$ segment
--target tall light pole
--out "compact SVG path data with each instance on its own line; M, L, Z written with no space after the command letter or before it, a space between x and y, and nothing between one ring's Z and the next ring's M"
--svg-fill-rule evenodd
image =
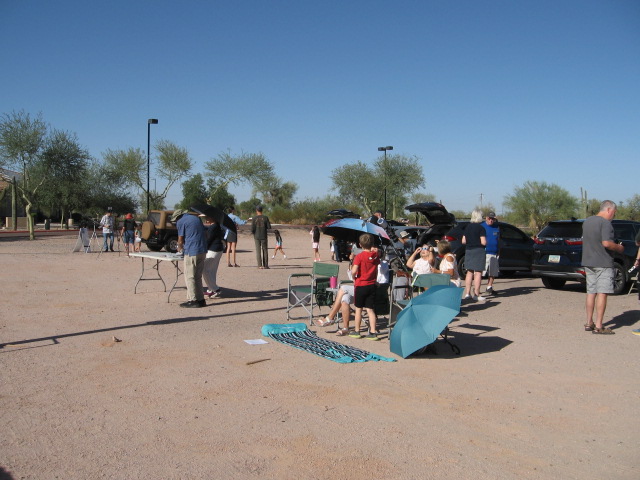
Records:
M378 151L384 151L384 217L386 220L387 214L387 151L393 150L393 146L388 146L384 147L378 147Z
M150 209L150 124L158 124L158 119L148 119L148 134L147 157L147 207L146 211L148 216Z

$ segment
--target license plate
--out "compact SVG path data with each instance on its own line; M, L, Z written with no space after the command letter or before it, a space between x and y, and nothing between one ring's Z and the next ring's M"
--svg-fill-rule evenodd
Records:
M548 262L551 263L559 263L560 261L560 255L549 255L548 258Z

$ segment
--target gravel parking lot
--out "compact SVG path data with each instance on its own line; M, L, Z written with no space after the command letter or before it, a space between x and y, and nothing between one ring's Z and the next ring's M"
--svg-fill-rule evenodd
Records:
M142 282L134 293L142 262L121 253L70 253L76 236L52 236L31 241L0 235L0 279L2 286L0 325L0 465L15 479L200 479L204 478L345 479L640 479L639 435L635 414L640 397L638 378L640 337L630 334L640 321L638 295L611 297L606 322L617 334L603 337L582 331L584 293L577 284L560 291L544 289L539 279L517 276L496 280L497 295L485 304L468 304L451 326L452 337L463 353L457 357L446 345L437 345L437 353L404 360L390 353L388 339L377 342L338 337L314 326L319 335L399 360L392 363L339 364L274 342L252 346L243 340L261 338L260 329L265 323L285 323L286 285L290 273L309 271L312 264L311 240L306 228L281 228L287 259L270 260L271 270L257 270L252 237L240 231L238 269L221 264L218 278L224 294L201 309L181 309L185 290L174 291L169 302L160 282ZM322 260L330 258L328 238L321 238ZM170 278L173 273L169 264L160 266L163 277ZM341 277L346 277L346 263L341 263Z

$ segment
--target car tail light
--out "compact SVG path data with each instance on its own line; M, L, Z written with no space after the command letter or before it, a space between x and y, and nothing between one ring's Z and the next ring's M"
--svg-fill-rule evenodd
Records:
M577 274L578 273L586 277L586 272L582 270L577 270Z
M564 240L567 245L582 245L583 241L582 242L582 238L568 238Z
M545 242L545 240L541 238L537 237L534 237L534 243L540 245L544 244Z
M457 240L457 238L452 236L446 235L445 234L442 238L442 239L447 241L451 243Z

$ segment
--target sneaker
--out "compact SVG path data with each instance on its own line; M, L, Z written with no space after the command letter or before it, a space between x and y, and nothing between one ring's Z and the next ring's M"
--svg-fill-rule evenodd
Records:
M275 255L270 258L275 259Z
M480 296L476 296L478 297L474 297L474 300L480 303L482 303L486 302L486 297Z
M497 295L497 292L492 288L494 287L487 287L486 292L484 292L488 295Z
M366 340L378 341L380 340L377 335L377 333L373 333L369 332L364 338L368 339Z
M286 257L288 256L284 255L284 259L288 258Z
M205 307L207 302L203 299L204 300L200 300L188 301L180 304L180 307L187 308L198 308Z
M354 331L349 333L349 337L356 338L362 338L361 334L359 332L355 331Z
M636 330L632 330L632 334L636 335L640 335L640 329L634 329Z
M221 295L221 290L219 287L218 289L214 291L209 294L209 298L219 298Z

